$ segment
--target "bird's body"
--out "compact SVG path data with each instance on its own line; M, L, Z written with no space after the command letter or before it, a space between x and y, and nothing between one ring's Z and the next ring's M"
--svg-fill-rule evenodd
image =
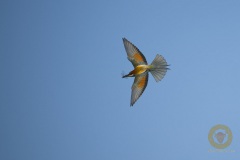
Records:
M141 74L145 72L149 69L150 69L151 66L149 65L139 65L135 67L133 71L132 69L131 73L130 71L128 75L123 76L123 78L128 77L136 76Z
M146 59L139 49L130 42L125 38L123 38L123 42L128 56L129 61L133 64L134 68L129 74L123 76L122 78L131 77L135 77L134 82L132 86L132 92L130 106L134 106L133 105L141 95L144 91L147 85L148 81L148 72L150 72L158 83L164 76L165 75L168 68L167 67L167 63L163 57L157 54L156 58L153 61L150 65L148 65Z

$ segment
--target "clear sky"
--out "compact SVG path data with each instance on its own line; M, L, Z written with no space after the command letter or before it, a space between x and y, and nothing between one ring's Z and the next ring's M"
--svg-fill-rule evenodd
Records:
M0 140L0 160L7 160L143 160L173 160L180 159L211 160L215 159L224 160L235 160L240 158L240 56L240 1L234 0L172 0L132 1L128 0L114 1L62 0L56 1L44 0L40 1L24 0L20 1L8 0L1 0L0 5ZM133 69L132 65L128 60L122 41L124 36L140 49L150 63L158 53L164 56L171 68L161 82L156 83L153 77L149 74L149 82L146 90L134 106L130 107L131 86L134 78L121 79L122 70L126 73ZM235 152L229 153L208 152L213 149L208 140L208 134L211 128L218 124L228 125L233 134L232 144L224 150Z

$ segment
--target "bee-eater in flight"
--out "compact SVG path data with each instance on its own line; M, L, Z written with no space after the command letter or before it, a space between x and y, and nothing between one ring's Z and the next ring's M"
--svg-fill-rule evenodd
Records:
M125 38L123 38L123 41L125 49L127 53L128 59L133 65L134 69L126 75L123 75L122 78L131 77L135 77L132 87L131 99L130 106L133 106L136 101L137 101L144 91L147 85L148 81L148 72L150 72L156 81L157 82L159 82L164 77L166 73L168 68L167 67L168 65L164 57L158 54L156 56L152 63L149 66L148 64L145 57L144 56L138 48Z

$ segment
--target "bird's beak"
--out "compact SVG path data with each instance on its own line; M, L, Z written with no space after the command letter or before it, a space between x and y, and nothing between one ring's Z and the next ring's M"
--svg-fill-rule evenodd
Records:
M122 78L124 78L128 77L128 75L123 75Z

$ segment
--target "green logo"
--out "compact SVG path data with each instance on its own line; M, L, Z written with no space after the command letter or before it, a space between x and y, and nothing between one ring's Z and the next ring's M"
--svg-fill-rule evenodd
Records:
M231 130L227 126L219 124L220 125L214 125L216 126L212 127L210 131L209 130L208 139L209 141L212 146L218 149L223 149L227 147L231 144L233 136L232 137L232 133Z

